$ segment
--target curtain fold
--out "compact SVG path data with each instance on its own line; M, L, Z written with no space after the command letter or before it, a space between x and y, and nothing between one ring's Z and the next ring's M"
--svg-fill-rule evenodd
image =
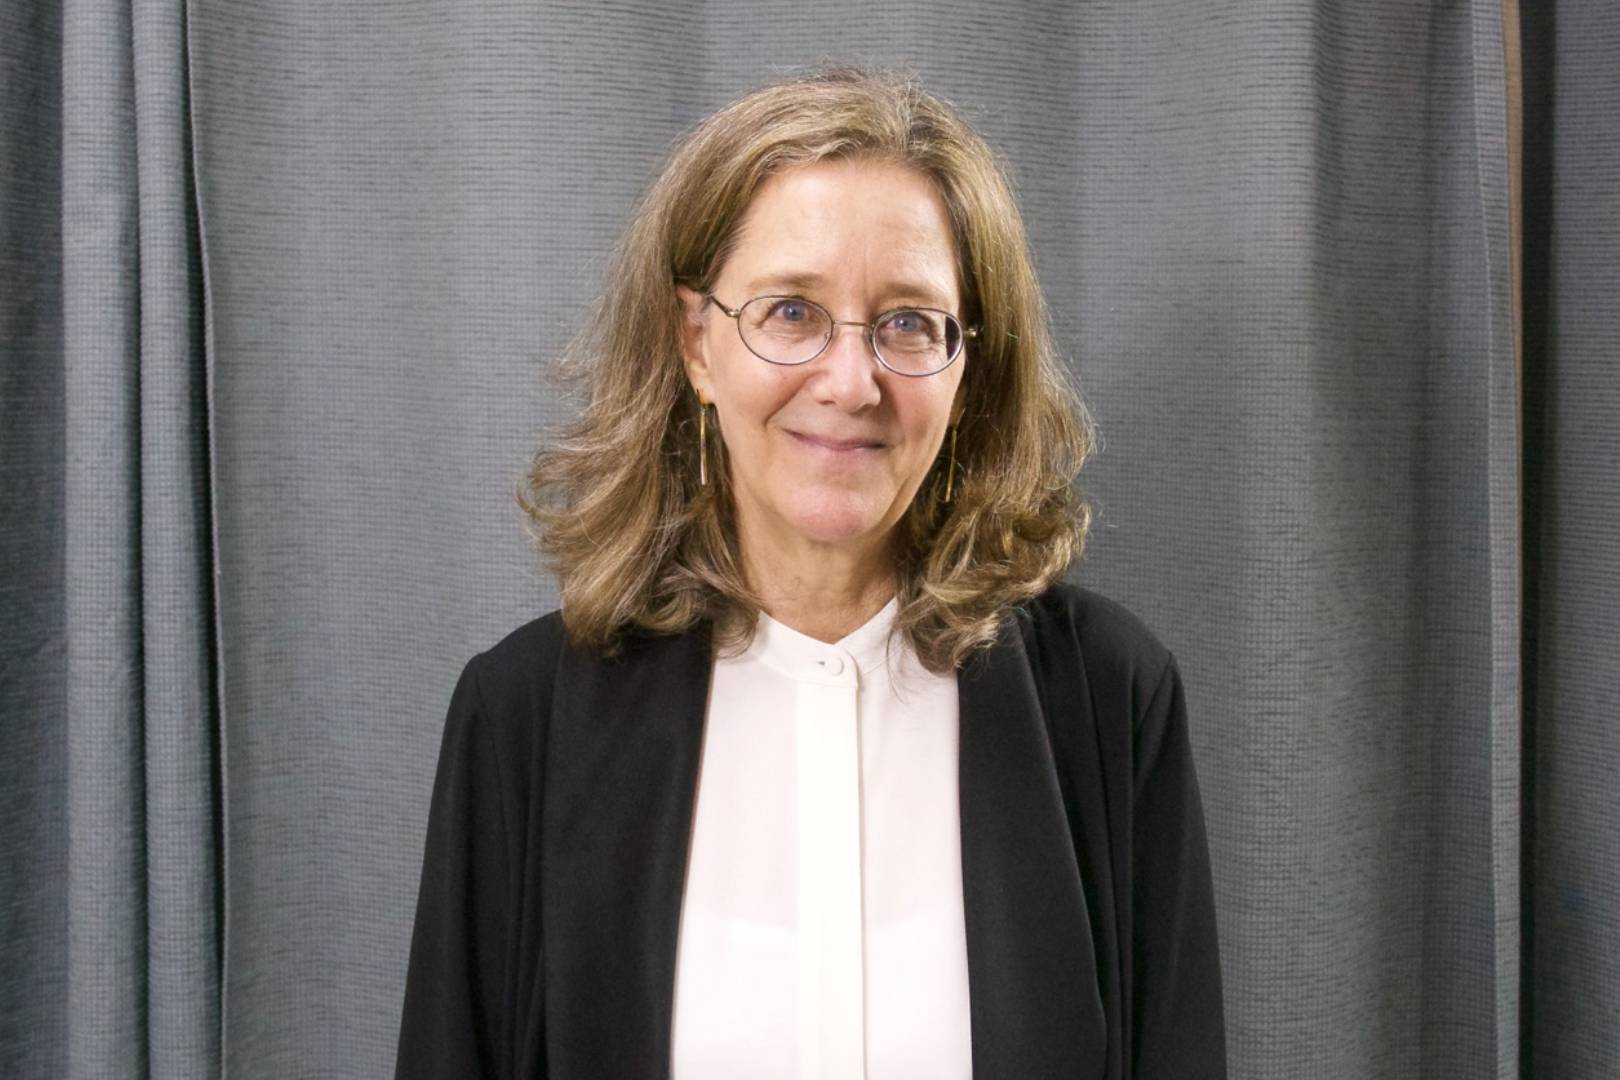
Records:
M191 134L187 5L171 0L137 0L132 4L134 155L138 243L140 638L143 697L147 1012L149 1071L154 1076L209 1076L219 1068L224 864L217 694L209 403L204 332L206 309Z
M1098 522L1077 578L1134 608L1176 652L1186 683L1217 884L1233 1077L1603 1080L1620 1072L1620 788L1620 571L1620 305L1620 94L1611 75L1620 10L1595 0L1525 7L1510 2L1104 0L1083 5L669 3L266 7L237 0L23 0L0 8L0 934L0 1076L386 1075L391 1067L426 809L447 695L465 658L558 600L534 563L509 494L537 440L575 414L543 372L579 321L632 204L684 128L749 86L824 58L904 66L960 106L1003 153L1026 215L1057 338L1101 424L1104 448L1083 476ZM1511 101L1523 55L1522 271L1515 268Z
M212 600L201 283L190 155L183 4L80 0L60 5L10 5L5 125L6 171L6 407L7 606L4 633L6 785L4 1039L0 1069L7 1076L207 1076L219 1061L218 770L214 743Z
M64 588L65 386L60 279L62 244L62 152L61 17L56 5L0 5L0 348L5 349L0 367L0 973L0 1076L65 1076L67 971L66 686Z
M1620 497L1620 177L1620 79L1615 78L1615 57L1620 49L1620 7L1602 0L1522 3L1525 83L1524 190L1525 507L1527 546L1525 710L1530 761L1524 815L1529 825L1525 1005L1526 1064L1537 1080L1620 1076L1620 785Z

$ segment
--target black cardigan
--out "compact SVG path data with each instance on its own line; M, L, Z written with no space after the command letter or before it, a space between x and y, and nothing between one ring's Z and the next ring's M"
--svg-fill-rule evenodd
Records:
M635 636L612 661L567 642L557 611L516 630L466 665L451 699L432 798L399 1041L397 1078L668 1078L677 933L711 665L708 632ZM1179 675L1172 655L1132 613L1094 592L1060 583L1004 618L996 644L959 670L961 840L973 1067L975 1080L1222 1078L1226 1075L1220 967L1207 845Z

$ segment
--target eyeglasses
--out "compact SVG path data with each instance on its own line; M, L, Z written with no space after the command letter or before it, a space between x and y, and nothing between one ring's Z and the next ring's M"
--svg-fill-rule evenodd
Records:
M709 292L703 296L736 322L742 341L751 352L770 363L790 366L811 362L827 348L838 325L862 326L869 346L881 365L897 374L913 377L932 375L949 367L961 352L966 339L978 337L977 327L964 329L960 321L948 312L927 308L903 308L884 312L869 323L837 321L820 305L797 296L758 296L735 310L728 307Z

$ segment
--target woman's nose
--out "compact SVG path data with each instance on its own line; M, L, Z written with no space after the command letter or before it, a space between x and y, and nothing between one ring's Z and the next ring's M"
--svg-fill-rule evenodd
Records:
M867 328L863 324L835 323L833 337L815 363L823 367L829 393L848 408L857 408L877 402L881 396L877 376L880 364L869 342Z

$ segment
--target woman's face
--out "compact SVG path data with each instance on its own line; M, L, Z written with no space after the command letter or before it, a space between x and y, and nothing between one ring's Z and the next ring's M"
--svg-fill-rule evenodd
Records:
M743 344L736 321L712 305L702 310L702 296L679 286L688 314L682 341L687 375L702 399L714 403L728 458L742 535L794 555L829 547L868 550L884 542L926 477L952 421L958 416L966 350L945 370L923 377L902 376L879 365L860 327L840 325L824 352L808 363L788 367L763 361ZM944 203L928 177L897 164L872 161L825 161L776 172L761 185L744 217L738 243L711 290L732 311L761 295L794 295L819 303L838 321L865 322L903 305L936 308L961 317L954 244ZM865 443L859 449L832 449L819 441Z

